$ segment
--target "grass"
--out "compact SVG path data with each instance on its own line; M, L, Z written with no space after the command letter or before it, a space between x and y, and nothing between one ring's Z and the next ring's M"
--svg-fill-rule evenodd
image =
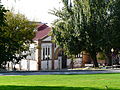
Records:
M26 76L28 75L22 76L0 76L0 90L99 90L103 89L116 90L120 90L120 74L87 74L83 75L40 75Z

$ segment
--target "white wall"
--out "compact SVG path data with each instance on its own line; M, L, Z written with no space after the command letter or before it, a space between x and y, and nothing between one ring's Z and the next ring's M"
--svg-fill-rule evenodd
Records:
M54 60L54 67L55 71L57 69L62 69L62 64L61 60Z
M67 59L67 68L70 68L71 60L72 59Z
M21 70L38 70L38 64L36 60L23 60L25 59L21 60L21 64L20 64L16 64L15 66L17 70L20 70L20 65L21 65ZM62 69L62 61L59 57L58 60L54 60L54 69L57 70ZM74 61L74 69L76 66L76 68L81 66L82 58L78 58L74 59L73 63ZM47 67L47 60L42 60L41 63L41 70L48 70ZM48 60L48 64L49 70L52 70L52 60ZM70 68L71 64L70 66L71 63L71 61L69 58L67 61L67 68ZM12 70L14 63L13 65L10 61L9 63L9 67L10 66L9 70Z
M49 37L48 37L41 41L51 41L52 39L50 35Z
M75 58L74 61L74 69L76 66L76 68L81 66L82 62L82 58Z
M38 66L37 61L34 60L30 60L30 70L38 70Z
M44 70L51 70L52 68L52 60L48 60L48 69L47 66L47 60L43 60L42 62L41 60L41 69Z
M38 61L32 60L23 60L25 59L21 60L21 63L20 64L16 64L15 67L17 70L20 70L21 67L21 70L37 70L37 65L38 67L37 62Z
M73 65L74 68L77 68L81 66L82 62L82 58L75 58L73 61L74 64ZM67 59L67 67L70 68L71 67L70 63L71 65L71 59Z

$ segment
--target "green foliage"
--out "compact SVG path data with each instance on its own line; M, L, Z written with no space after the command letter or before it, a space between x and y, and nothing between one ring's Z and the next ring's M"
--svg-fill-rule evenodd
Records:
M0 65L2 61L3 56L4 57L6 56L4 55L3 55L5 51L4 44L5 40L4 42L5 38L3 34L5 32L2 28L4 25L5 27L5 22L6 18L5 20L5 14L7 10L3 7L3 4L2 6L0 1Z
M100 60L105 60L106 58L106 57L105 53L101 52L99 52L97 56L97 59Z
M0 26L4 25L5 18L5 14L7 10L3 7L3 4L2 6L0 1Z
M120 50L120 0L115 0L113 6L110 7L114 8L110 11L112 11L111 14L112 12L111 18L112 16L111 21L113 22L111 22L113 26L112 28L111 26L112 33L112 37L111 44L112 42L112 47L116 49L116 48Z
M118 5L116 4L119 3L120 3L120 2L119 2L116 0L110 0L109 4L108 2L108 7L106 9L107 12L106 13L101 23L103 23L101 25L103 26L100 26L104 28L103 29L99 31L101 31L101 36L102 36L100 44L101 48L102 46L103 51L107 52L111 52L111 48L119 47L120 45L119 40L120 34L119 36L120 30L119 32L119 27L120 21L119 23L120 17L119 19L120 16L117 14L115 13L120 13L120 9Z
M63 3L66 3L64 4L65 6L61 9L63 10L54 10L53 14L59 17L59 19L54 23L53 32L55 38L58 44L59 45L66 49L67 52L74 55L79 53L84 50L85 51L89 52L93 60L93 62L96 58L96 54L100 49L99 45L100 33L102 33L98 30L103 29L98 25L101 25L101 19L103 18L99 17L105 15L103 11L104 8L99 7L102 6L104 1L105 0L103 0L100 2L96 1L98 0L93 1L85 0L84 1L80 0L74 0L74 2L71 6L71 4L65 4L71 0L67 0L67 2L64 1ZM97 63L96 61L96 66L98 66Z
M80 49L81 44L82 45L84 46L84 40L81 40L81 38L79 40L79 37L85 37L84 36L83 32L81 36L81 34L82 30L78 28L82 28L78 25L82 22L81 21L79 18L80 18L80 13L78 13L81 11L76 5L73 9L72 3L70 1L66 0L67 1L63 0L63 4L66 5L61 9L63 10L56 10L56 9L52 11L52 14L56 15L56 16L60 18L54 22L53 27L53 31L54 37L58 45L59 45L63 48L64 48L67 54L74 55L80 53L80 52L82 49L82 48ZM75 12L78 11L79 11L79 12ZM78 22L75 21L77 20ZM68 3L69 2L71 3Z
M104 53L105 53L108 59L108 65L112 65L112 61L111 54L112 53L111 50L113 47L115 52L116 50L119 51L120 49L120 29L119 31L120 27L120 8L119 4L120 6L120 1L118 0L109 0L109 2L107 2L107 6L108 6L106 9L107 12L106 13L104 16L104 17L101 23L102 23L101 26L102 27L104 28L100 30L101 32L101 36L99 45Z
M81 51L85 51L89 52L94 63L96 67L98 66L96 57L97 53L101 51L105 53L108 52L110 52L111 48L119 48L120 44L120 29L119 31L120 25L120 1L118 0L74 0L74 2L73 3L69 2L72 0L62 0L63 2L64 7L60 10L56 10L56 9L52 11L52 14L58 17L59 17L53 24L53 34L56 41L58 45L59 45L66 49L66 52L74 55L80 53Z
M4 42L1 44L4 44L2 48L4 49L0 52L1 57L0 55L0 64L2 64L4 62L9 61L13 61L13 60L17 62L23 58L23 57L27 55L22 55L23 50L24 51L27 51L30 43L32 42L32 38L34 37L34 33L33 31L35 28L35 24L31 23L33 22L28 21L26 17L24 15L20 14L15 14L12 12L7 12L5 18L6 18L5 23L7 25L3 26L2 27L2 31L3 29L4 33L0 34L5 38L1 40Z

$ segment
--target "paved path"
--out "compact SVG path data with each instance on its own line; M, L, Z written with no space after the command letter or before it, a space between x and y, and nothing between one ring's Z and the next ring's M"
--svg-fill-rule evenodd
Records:
M69 74L93 74L106 73L120 73L120 70L65 70L63 71L33 71L27 72L29 71L25 72L27 71L21 71L17 72L19 71L15 72L6 72L0 73L0 76L10 76L23 75L53 75L66 74L66 75Z

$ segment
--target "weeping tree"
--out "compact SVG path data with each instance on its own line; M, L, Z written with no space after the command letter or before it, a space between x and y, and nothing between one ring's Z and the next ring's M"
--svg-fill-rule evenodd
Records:
M110 1L102 0L74 0L72 4L71 1L72 0L62 0L64 7L60 10L56 10L56 9L52 11L52 14L58 17L59 17L53 24L53 32L55 40L57 43L57 44L61 46L65 49L66 49L66 52L71 54L74 55L79 53L82 51L86 51L91 54L90 55L93 61L94 65L94 67L98 67L97 59L96 57L97 53L104 50L104 40L102 34L107 28L104 27L108 24L108 11L107 11L110 5Z
M85 27L85 24L89 21L86 21L87 17L87 16L84 15L84 13L89 14L83 11L87 10L86 9L86 7L83 7L82 3L83 4L85 5L86 1L84 2L75 0L73 4L71 1L72 0L62 0L64 7L60 10L56 10L56 9L51 12L54 15L60 18L56 20L53 24L53 33L52 31L54 38L54 39L59 46L63 48L64 48L64 51L65 49L67 55L72 56L79 54L79 53L85 49L85 47L84 47L86 43L85 44L86 38L86 30L83 30L88 27Z
M56 9L51 12L53 14L58 17L60 18L56 20L53 24L53 33L52 31L54 38L54 39L59 46L64 49L65 53L70 57L71 57L72 62L73 61L73 57L78 54L82 51L82 47L80 46L84 46L85 35L83 34L85 34L83 30L82 32L82 27L80 25L81 22L83 22L83 20L80 20L81 15L80 14L79 12L82 12L82 8L76 8L78 7L76 6L79 5L79 7L80 7L80 4L76 4L78 3L76 2L74 3L77 3L73 6L73 3L69 0L64 0L62 1L64 5L64 7L60 10L56 10ZM78 37L83 37L81 38Z

